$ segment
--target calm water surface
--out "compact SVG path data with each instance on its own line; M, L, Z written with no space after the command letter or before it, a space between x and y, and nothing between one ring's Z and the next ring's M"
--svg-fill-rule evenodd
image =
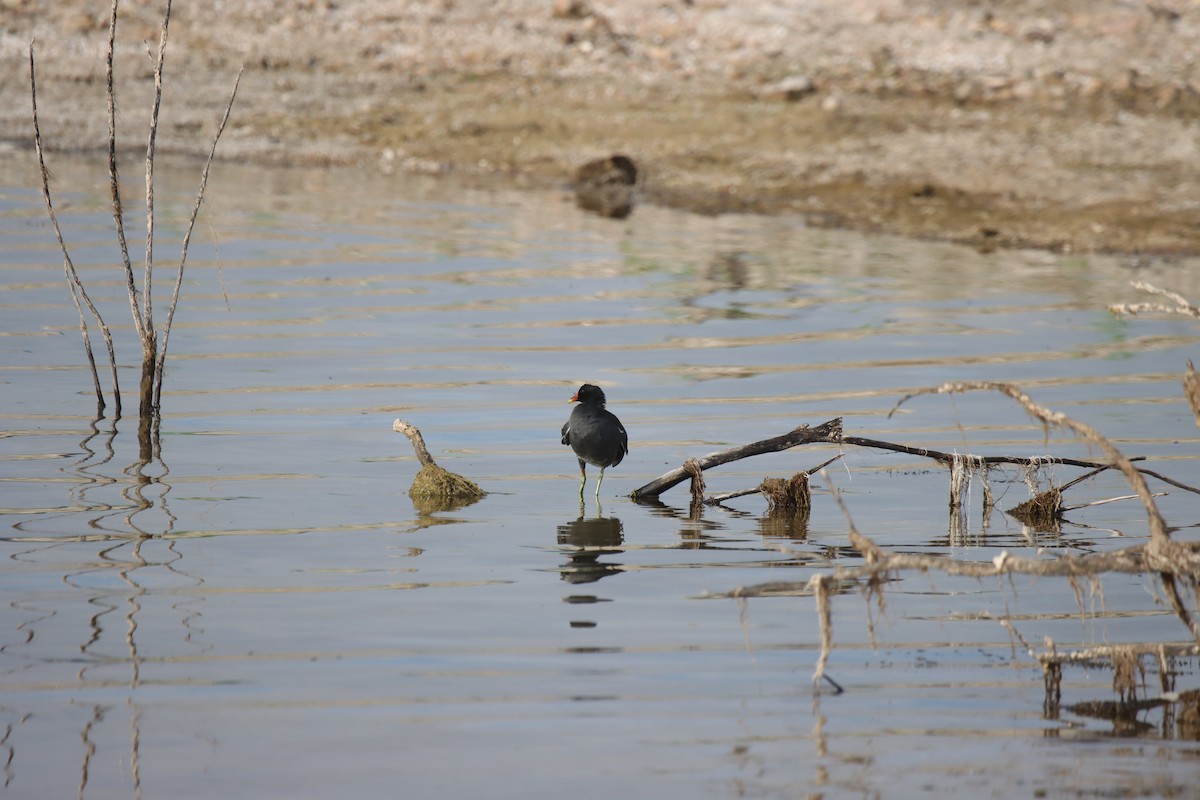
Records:
M399 175L218 166L196 233L170 345L159 460L140 463L135 419L97 419L74 311L27 154L0 158L0 757L2 797L630 797L1187 796L1200 778L1200 745L1180 739L1160 709L1139 715L1137 733L1075 712L1071 704L1112 698L1110 669L1066 669L1062 714L1044 716L1041 670L996 620L1007 613L1026 641L1070 646L1186 637L1143 577L1109 577L1079 605L1072 587L1050 579L995 582L907 574L890 584L882 612L852 589L834 602L835 649L828 670L848 691L815 699L810 681L820 640L812 598L798 591L741 603L718 596L740 586L807 578L856 559L825 481L838 485L860 531L897 550L989 560L999 553L1087 552L1145 541L1145 514L1134 501L1077 510L1059 533L1032 533L999 510L984 518L977 488L964 523L947 515L945 473L916 458L853 448L821 479L810 518L772 517L757 495L692 514L684 486L645 506L627 494L687 458L843 416L847 433L965 453L1093 457L1086 446L1042 429L1001 396L922 397L887 415L907 392L953 380L1012 380L1041 402L1094 425L1159 472L1200 485L1197 430L1179 387L1186 358L1200 359L1200 325L1183 317L1113 318L1107 304L1142 299L1128 281L1144 279L1200 300L1200 263L1020 252L984 254L953 246L806 229L793 218L699 217L648 207L619 223L584 215L563 192L522 192ZM58 206L75 262L114 331L125 389L135 387L139 362L98 159L53 158ZM575 460L557 439L576 386L598 382L630 432L631 455L580 503ZM478 504L446 511L415 508L406 491L418 466L407 441L390 429L397 416L418 425L442 465L473 478L491 493ZM159 164L159 324L198 165ZM838 451L823 446L741 461L707 473L710 492L733 491L812 467ZM1200 522L1197 496L1154 483L1169 522L1184 527ZM1003 509L1029 497L1019 469L991 475ZM1070 491L1077 503L1129 493L1117 477L1102 477ZM1195 662L1182 662L1179 689L1197 688ZM144 222L132 213L128 228L136 257ZM144 191L130 163L127 197Z

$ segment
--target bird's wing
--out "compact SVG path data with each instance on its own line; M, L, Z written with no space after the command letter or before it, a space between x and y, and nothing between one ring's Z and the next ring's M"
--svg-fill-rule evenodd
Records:
M620 433L620 438L622 451L627 455L629 450L628 445L628 437L623 425L619 425Z
M564 445L570 445L570 423L569 421L563 425L561 431L562 438L561 439L561 443Z

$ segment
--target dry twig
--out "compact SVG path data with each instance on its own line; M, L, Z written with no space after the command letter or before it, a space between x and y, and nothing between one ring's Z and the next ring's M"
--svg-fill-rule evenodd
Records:
M805 583L786 584L783 589L812 591L817 598L822 647L813 681L821 679L833 643L826 587L829 581L865 580L868 587L877 592L881 581L891 574L903 570L938 571L947 574L981 578L1016 573L1041 576L1063 576L1074 582L1078 576L1094 577L1105 572L1143 573L1148 571L1157 572L1170 607L1198 643L1200 630L1179 594L1178 582L1182 580L1195 591L1200 584L1200 543L1174 542L1141 473L1107 438L1085 424L1035 404L1024 392L1011 384L982 382L945 384L904 397L896 406L922 394L993 390L1009 396L1046 426L1064 427L1104 451L1125 476L1146 509L1150 534L1150 542L1104 553L1031 558L1012 555L1005 549L990 562L973 562L930 555L891 553L858 531L836 487L830 486L831 494L847 519L850 544L861 554L864 564L853 567L837 567L831 572L815 575ZM1043 660L1049 698L1056 692L1061 678L1061 658L1050 642ZM768 585L740 587L731 594L739 598L781 593L780 581ZM1119 672L1118 689L1128 696L1130 692L1128 657L1121 655L1124 672Z
M181 252L166 322L163 328L163 336L156 363L153 405L156 412L160 411L161 396L164 367L169 337L182 284L184 269L191 237L203 200L210 169L218 143L230 117L244 70L244 65L238 72L223 116L220 122L202 172L200 183L181 247Z
M802 425L784 435L712 453L694 460L696 466L703 470L722 464L760 454L785 450L803 444L819 442L836 442L841 440L841 418L836 418L814 428ZM666 473L630 493L633 500L643 500L655 498L665 491L690 478L692 474L685 466Z
M1124 304L1114 304L1109 306L1109 310L1115 314L1129 314L1134 315L1145 312L1154 312L1185 315L1200 319L1200 309L1193 305L1183 296L1175 292L1157 287L1145 282L1135 281L1130 284L1137 289L1152 294L1164 297L1172 301L1175 305L1167 305L1159 303Z

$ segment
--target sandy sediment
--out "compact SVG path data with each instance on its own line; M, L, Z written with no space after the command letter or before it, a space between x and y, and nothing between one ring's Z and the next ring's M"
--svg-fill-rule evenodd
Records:
M800 214L812 223L1001 246L1033 246L1065 251L1200 253L1200 0L1013 2L862 0L662 0L534 0L402 2L375 0L245 0L235 3L176 3L171 25L159 150L198 155L206 152L239 66L246 67L237 105L219 152L221 158L284 164L331 164L356 168L499 174L538 184L564 184L586 160L623 152L639 164L641 200L714 213L733 211ZM0 157L26 158L30 147L28 45L35 38L43 135L52 150L102 150L105 146L104 54L109 16L106 2L0 0ZM122 149L143 148L153 74L146 42L157 42L162 3L123 4L116 56Z

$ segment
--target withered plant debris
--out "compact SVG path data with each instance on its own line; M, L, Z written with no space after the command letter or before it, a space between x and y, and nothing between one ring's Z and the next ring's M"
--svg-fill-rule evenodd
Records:
M800 471L788 479L774 478L765 478L759 487L759 491L767 498L769 512L777 511L806 512L811 508L811 495L809 487L809 473Z
M830 587L857 580L869 587L869 595L882 601L882 582L907 569L981 578L1018 574L1065 577L1074 584L1079 602L1083 602L1077 581L1083 577L1093 581L1108 571L1136 574L1155 573L1159 579L1163 599L1193 639L1187 644L1131 645L1094 649L1076 655L1059 653L1048 637L1044 654L1025 646L1042 664L1046 686L1047 708L1057 709L1063 662L1104 659L1114 666L1114 690L1125 703L1135 699L1139 677L1144 677L1141 655L1153 652L1160 660L1160 676L1167 672L1166 654L1200 656L1200 627L1179 589L1187 588L1194 603L1200 591L1200 542L1175 542L1146 482L1145 474L1158 475L1138 468L1104 436L1086 424L1034 403L1020 388L1010 384L991 382L951 383L919 391L902 398L896 407L920 395L960 393L983 390L1000 392L1015 401L1046 428L1065 428L1104 453L1110 463L1090 463L1054 458L1037 458L1038 463L1071 463L1094 468L1072 484L1106 468L1119 468L1145 509L1150 541L1113 551L1086 554L1040 555L1034 558L1012 555L1006 549L989 562L963 560L934 555L895 553L886 550L858 531L838 491L830 484L830 493L847 518L849 542L865 562L857 566L839 566L792 585L776 581L762 586L739 587L728 594L739 599L808 591L815 596L822 646L813 676L814 688L822 679L833 643ZM1039 494L1033 503L1021 504L1051 518L1061 512L1061 486ZM919 453L942 461L945 455L926 450ZM1002 458L1008 463L1031 463L1035 460ZM1015 634L1007 614L999 620ZM838 437L843 444L855 437Z
M842 418L835 418L814 428L802 425L783 435L712 453L697 459L689 459L695 466L702 470L752 456L785 450L803 444L840 442L842 437ZM634 490L631 494L633 500L648 500L656 498L664 492L690 478L693 473L685 466L681 466Z

